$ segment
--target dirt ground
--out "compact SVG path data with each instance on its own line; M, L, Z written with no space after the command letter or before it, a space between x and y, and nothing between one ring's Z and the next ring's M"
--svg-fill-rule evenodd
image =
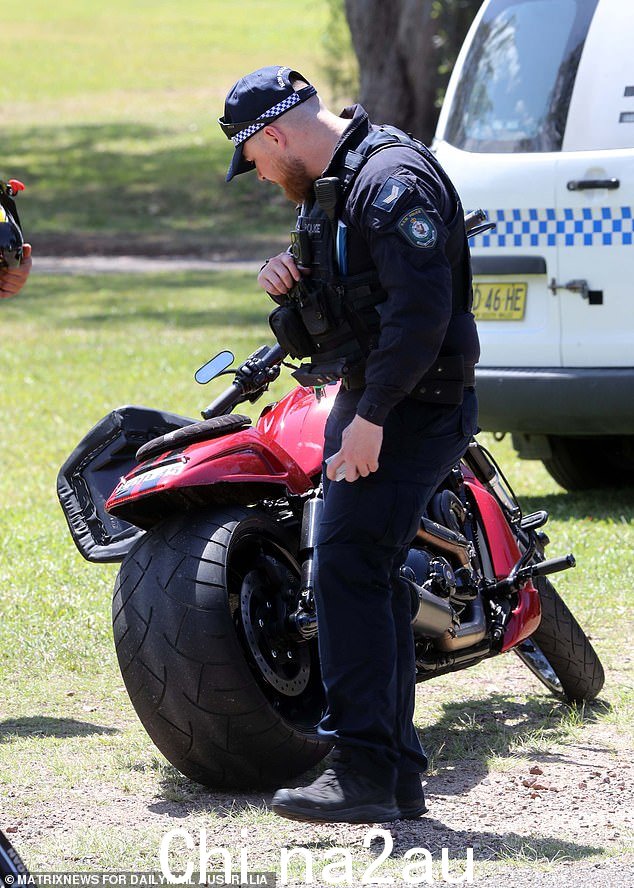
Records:
M438 865L442 848L449 848L450 870L456 875L469 847L473 849L475 886L505 885L509 888L574 886L578 888L632 888L634 881L634 767L631 743L615 724L599 719L585 722L574 735L561 742L505 757L497 768L488 769L480 756L442 764L427 779L428 814L416 821L389 824L394 844L392 857L398 861L411 848L426 848L435 860L436 883L443 884ZM250 857L277 871L281 848L309 847L317 857L333 846L352 849L355 860L371 862L374 845L368 853L362 845L368 827L347 825L319 826L278 821L266 811L271 795L211 793L195 787L178 801L156 780L145 793L125 793L113 783L100 782L88 773L71 788L40 804L29 804L29 819L16 818L3 827L19 849L45 845L63 850L54 869L86 868L95 862L89 850L64 854L63 848L78 848L77 833L98 822L100 832L132 832L141 828L158 837L177 826L195 831L204 823L209 842L236 849L247 843ZM132 257L47 259L35 256L35 266L41 273L144 272L178 267L169 259L148 260ZM526 669L511 657L506 678L520 689L526 681ZM226 270L220 262L182 263L184 268ZM126 732L126 724L109 723L103 711L93 715L102 726ZM228 267L253 272L258 264L230 262ZM158 870L158 843L154 862L149 857L146 870ZM426 689L418 687L419 699L424 706ZM312 885L324 886L333 882L319 881L317 872ZM287 884L307 885L301 880Z
M605 748L605 729L593 727L584 732L583 742L558 747L526 764L474 781L472 770L481 770L480 762L462 761L460 767L443 769L427 783L429 813L418 820L387 825L395 842L392 857L397 859L413 848L427 848L437 867L443 847L449 849L450 872L456 876L469 848L473 848L474 882L476 886L563 886L571 882L578 888L630 888L634 883L634 852L630 843L634 824L632 753L623 747L618 758ZM247 844L250 858L263 860L276 871L281 849L300 846L315 849L334 846L350 849L355 860L365 861L363 841L367 826L319 826L284 822L273 832L269 823L254 826L240 815L267 803L271 797L257 794L234 796L204 793L187 802L120 794L108 785L97 786L91 781L44 806L39 815L9 827L9 838L36 844L53 834L60 847L71 845L74 831L92 822L97 809L100 830L124 830L143 824L164 835L175 826L188 829L194 836L201 825L200 813L213 810L222 817L218 826L204 817L209 845L236 849L246 845L241 831L249 824ZM594 861L586 859L612 849L615 857ZM91 865L90 853L75 862L83 867ZM74 868L71 860L55 868ZM288 884L305 885L305 880Z
M631 888L634 884L634 765L628 738L613 723L589 719L559 744L538 744L537 748L501 758L489 768L481 756L443 761L427 779L428 814L416 821L383 824L394 839L390 867L376 873L376 879L393 874L393 885L406 885L398 876L407 861L406 852L414 848L428 849L434 862L435 884L445 884L440 867L442 848L448 849L450 875L459 875L469 848L473 849L474 886L506 885L510 888L574 886L578 888ZM75 785L44 804L29 807L29 818L8 824L9 834L19 849L54 843L61 855L52 869L103 868L103 859L91 852L91 837L78 842L76 835L98 822L99 832L132 835L139 830L150 836L146 870L158 871L158 847L162 836L175 827L187 829L195 836L203 824L207 832L207 847L218 845L228 849L247 848L249 858L278 873L282 848L308 847L316 860L313 883L303 878L286 884L325 886L334 882L319 880L324 854L333 847L349 848L356 863L368 866L383 847L375 841L368 852L362 845L369 827L346 825L319 826L280 820L268 811L269 794L243 794L213 793L188 782L184 792L174 794L172 785L157 776L146 783L147 790L124 793L111 783L97 781L87 773ZM532 681L522 664L510 657L504 673L513 694ZM433 697L432 689L419 686L418 695L423 705ZM495 694L489 679L473 678L472 683ZM498 713L493 707L491 717L513 720L513 709ZM107 727L103 712L97 711L94 719ZM111 727L125 732L129 727L113 722Z

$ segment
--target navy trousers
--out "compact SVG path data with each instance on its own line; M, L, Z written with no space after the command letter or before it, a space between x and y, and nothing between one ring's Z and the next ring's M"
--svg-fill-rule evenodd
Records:
M477 427L477 402L474 390L467 390L461 407L428 405L409 398L394 407L386 419L378 472L352 482L330 482L324 473L324 506L318 539L316 598L321 666L327 709L317 729L322 737L353 752L357 766L387 788L392 790L398 775L425 770L427 761L413 724L415 681L415 661L408 587L399 579L399 570L428 503L437 486L464 452ZM324 459L340 449L342 432L354 417L360 392L341 390L337 397L326 426Z

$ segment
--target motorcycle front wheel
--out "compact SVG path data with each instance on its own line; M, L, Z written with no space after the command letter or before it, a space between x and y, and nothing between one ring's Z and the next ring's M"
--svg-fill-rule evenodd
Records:
M542 618L536 633L513 649L533 673L552 693L570 702L579 703L595 699L604 685L604 671L600 661L590 642L574 617L551 583L544 577L538 577L536 581L542 608Z
M324 705L316 641L299 641L288 632L286 618L295 605L299 571L292 539L272 516L257 509L232 506L177 515L148 531L131 550L119 570L113 598L113 625L117 655L125 685L139 718L158 749L181 773L200 783L217 788L268 788L293 778L315 765L330 749L315 733Z

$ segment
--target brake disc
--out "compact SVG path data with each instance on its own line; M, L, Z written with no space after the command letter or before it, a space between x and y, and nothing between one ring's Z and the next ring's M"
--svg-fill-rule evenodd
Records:
M288 697L299 696L306 688L310 678L310 653L307 645L285 638L281 631L286 615L286 608L277 588L273 588L265 572L255 568L245 575L241 585L240 602L242 624L249 649L263 677L275 690ZM290 575L280 563L270 558L279 573Z

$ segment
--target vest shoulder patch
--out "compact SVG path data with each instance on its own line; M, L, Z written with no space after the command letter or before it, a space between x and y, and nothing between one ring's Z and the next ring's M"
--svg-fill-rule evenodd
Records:
M436 245L437 239L437 229L423 208L419 206L410 210L402 216L397 225L397 230L402 237L409 243L415 247L420 248L432 248Z
M410 188L407 184L394 177L390 176L385 182L377 196L371 205L390 214L400 198Z

